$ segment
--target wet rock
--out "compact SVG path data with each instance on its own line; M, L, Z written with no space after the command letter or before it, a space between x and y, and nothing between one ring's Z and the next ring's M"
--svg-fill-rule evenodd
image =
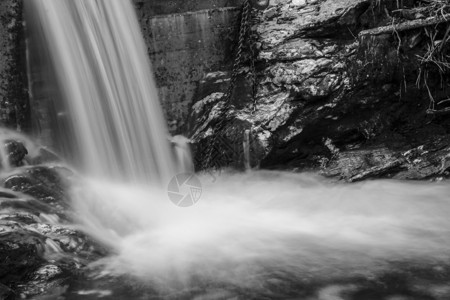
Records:
M450 131L450 122L444 117L431 117L425 112L430 105L429 90L417 87L418 70L414 59L426 45L417 32L401 35L402 43L391 34L383 34L376 36L358 37L358 33L366 29L391 24L390 14L395 14L398 5L387 1L348 0L304 1L279 0L272 2L268 9L257 15L253 30L257 36L256 49L257 84L255 99L251 95L252 85L246 76L239 79L240 89L232 99L226 113L220 114L225 105L223 96L229 85L230 74L222 70L212 70L200 84L196 102L193 107L191 136L199 163L205 159L205 148L214 148L217 157L211 161L210 166L222 157L232 157L235 149L227 146L242 144L242 133L234 132L223 141L223 132L230 128L249 130L256 149L251 155L253 166L272 169L309 170L321 170L325 175L353 181L376 177L392 177L406 179L430 179L446 175L447 154L445 150L450 144L447 135ZM412 162L403 154L422 145L431 150ZM429 82L437 92L440 84L438 71L433 71ZM449 99L448 91L440 91L439 98ZM246 123L244 127L234 126L241 121ZM205 168L209 164L200 164L197 169ZM404 2L403 6L412 6L412 2ZM434 145L437 139L442 146ZM241 68L248 71L248 64Z
M61 160L57 154L48 149L44 147L40 147L37 154L33 157L26 158L29 165L37 165L49 163L54 163L61 162Z
M38 233L47 238L47 241L53 241L48 246L54 250L56 254L65 253L77 253L77 261L79 264L88 263L87 259L92 256L93 257L104 254L104 250L85 234L79 231L62 224L50 224L41 222L28 225L26 228L30 230ZM51 253L47 254L51 256Z
M10 286L22 281L36 268L42 263L44 262L43 256L45 240L42 236L33 232L24 229L20 223L11 221L2 221L0 224L0 283Z
M24 163L24 159L28 152L23 143L20 142L15 140L6 140L5 142L4 140L4 145L5 153L7 157L6 158L11 166L16 167L22 166Z
M76 274L93 259L98 259L106 254L106 250L83 233L73 228L69 207L67 189L68 183L73 175L71 171L63 167L41 166L17 168L16 173L3 180L5 188L10 190L1 191L5 197L0 197L0 283L8 287L14 294L24 298L33 297L64 286L65 281Z
M269 0L250 0L250 3L252 7L256 9L262 10L266 9L269 6L270 2Z
M6 221L6 222L11 221L26 225L34 224L40 222L41 220L39 216L39 215L34 214L27 212L26 211L26 210L17 209L13 212L6 213L5 210L0 216L0 220L3 221L1 222Z
M40 294L62 284L65 279L76 273L93 259L97 259L106 254L103 249L81 232L71 229L67 225L59 224L56 219L42 213L39 217L20 213L10 214L1 208L0 213L0 283L8 286L17 293L26 297Z
M31 214L38 216L42 213L48 214L52 213L61 212L53 208L49 205L36 199L30 198L28 199L22 199L6 200L0 199L0 209L5 209L12 211L17 211L19 210Z
M60 167L55 167L37 166L35 167L27 168L21 173L9 177L4 180L4 187L9 189L29 195L39 200L44 203L52 205L54 204L62 208L66 208L68 204L68 199L66 193L68 178L72 175L71 171L66 168Z
M335 177L351 182L359 181L369 178L376 178L413 179L417 180L432 179L441 179L450 177L450 145L450 136L441 136L440 138L414 148L404 148L404 152L399 149L394 150L385 147L381 148L364 148L355 150L341 151L337 150L334 156L329 160L325 161L322 170L322 174L326 176Z
M337 153L337 157L333 159L331 163L324 169L323 174L327 176L340 176L340 178L349 181L357 181L372 177L380 177L399 170L402 168L402 158L398 157L396 152L391 151L385 147L380 149L366 149L362 150L346 151L342 153Z
M340 94L349 86L350 81L343 57L355 49L354 40L338 44L332 39L315 40L308 38L296 38L299 28L305 28L317 21L308 14L291 14L293 11L304 8L304 3L294 3L295 8L289 9L289 1L279 1L274 12L278 17L273 20L264 20L255 28L260 36L261 48L258 58L263 68L259 73L256 100L251 97L251 83L241 80L245 84L240 86L232 100L233 109L226 114L230 124L234 124L240 120L245 121L258 150L251 154L256 166L266 158L275 148L286 148L282 144L289 143L303 132L307 132L306 127L317 119L326 119L329 115L326 109L322 109L326 103L335 103L341 100ZM193 107L193 118L197 124L191 137L196 144L211 144L216 130L215 125L219 122L221 105L218 93L226 91L229 83L224 72L215 72L208 75L200 86L199 101ZM327 12L320 12L321 2L309 2L309 7L318 11L313 14L319 14L323 20L334 19L334 15ZM227 141L226 145L242 143L242 133L233 134L232 141ZM289 30L289 34L282 30L281 26ZM218 144L214 148L225 148ZM202 152L198 157L205 157ZM220 80L216 75L220 73ZM279 38L277 42L272 39ZM355 7L353 2L350 7Z
M19 285L19 288L22 292L20 297L25 297L29 296L38 295L44 292L58 287L63 284L64 278L61 278L64 272L61 268L55 265L48 264L41 267L34 272L29 276L32 279L25 284Z
M6 191L0 191L0 198L7 198L11 199L12 198L18 198L16 197L18 196L13 193Z

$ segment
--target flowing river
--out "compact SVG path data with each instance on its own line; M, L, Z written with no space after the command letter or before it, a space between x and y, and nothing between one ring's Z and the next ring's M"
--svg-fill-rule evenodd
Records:
M72 153L65 153L71 163L85 178L74 185L71 194L77 223L89 234L110 248L111 255L92 264L92 272L100 276L131 276L135 281L151 287L153 294L135 299L282 299L328 300L351 299L367 300L444 299L449 287L444 280L449 278L448 264L450 253L450 187L447 182L439 183L384 181L373 181L349 185L330 181L313 174L295 174L284 172L257 171L244 173L224 172L216 175L217 180L206 174L195 175L185 182L177 182L181 190L172 191L169 182L173 176L188 171L179 166L190 164L180 161L173 152L138 22L130 0L26 0L31 21L43 30L38 40L49 53L60 96L57 114L64 117L64 128L69 128L60 139ZM79 299L94 297L116 299L134 299L132 295L114 295L112 287L103 287L106 293L80 294ZM195 197L195 205L184 207L176 206L170 197L177 194ZM434 291L420 298L403 293L405 289L420 292L425 287ZM379 294L379 290L390 289L389 281L399 290L397 294L389 292ZM403 275L384 281L379 279L393 271ZM369 284L365 294L357 294L358 287Z

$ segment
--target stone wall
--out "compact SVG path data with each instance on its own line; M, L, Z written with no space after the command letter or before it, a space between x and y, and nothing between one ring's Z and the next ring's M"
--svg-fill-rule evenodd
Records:
M134 0L135 5L140 13L144 13L147 17L161 15L174 14L178 14L188 12L193 12L201 10L212 9L217 9L225 7L235 7L240 5L244 0Z
M25 48L24 32L22 24L22 0L5 0L0 2L0 123L5 126L22 130L28 130L29 124L28 93L27 86Z
M0 28L0 74L2 74L0 78L0 102L3 102L5 90L5 79L3 75L5 74L7 63L7 50L10 46L9 45L8 33L6 24L2 21ZM0 1L0 19L6 21L7 16L8 6L10 1Z
M186 133L188 113L199 82L207 72L220 68L230 60L238 22L239 8L226 8L203 10L189 13L154 16L155 11L147 2L138 12L140 21L155 75L161 101L172 133ZM205 1L200 1L195 8L205 7ZM215 5L224 4L219 1L214 1Z

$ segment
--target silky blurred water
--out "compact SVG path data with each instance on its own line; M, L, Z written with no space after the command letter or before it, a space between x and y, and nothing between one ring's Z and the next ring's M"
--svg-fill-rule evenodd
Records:
M168 181L176 172L175 159L169 145L167 128L159 102L146 48L132 3L128 0L29 0L25 4L30 17L29 23L42 28L40 37L34 37L35 42L45 44L40 49L47 49L57 82L53 83L61 93L61 99L55 99L58 104L56 113L61 121L54 126L66 127L59 140L69 144L59 147L66 150L66 157L73 157L73 163L80 169L89 174L107 178L117 178L128 181Z
M182 147L171 148L142 38L131 2L122 0L29 0L29 4L45 32L42 42L48 43L66 111L75 135L71 138L79 152L73 163L86 177L73 185L71 193L76 220L85 231L110 249L111 255L89 266L97 278L105 277L120 278L131 277L137 282L148 284L155 293L168 299L235 299L245 291L281 299L298 285L307 289L311 282L333 282L353 278L374 278L392 270L395 264L446 266L450 255L450 188L447 182L439 183L387 181L371 181L351 185L332 182L313 174L294 174L283 172L254 171L243 174L226 172L213 177L197 173L201 186L201 197L196 204L188 208L176 206L169 198L167 185L171 177L182 171L176 156L189 168L189 152ZM82 287L75 293L81 299L90 295L127 299L113 295L114 282L100 290L88 290ZM295 299L340 299L335 289L318 292L315 297ZM187 296L182 291L201 289L198 298ZM192 187L182 185L179 193L191 193ZM178 146L187 143L182 137L172 139ZM208 286L223 287L220 291L208 291Z
M179 208L169 201L166 190L137 185L133 186L101 181L90 181L75 191L74 198L80 222L88 232L114 249L117 254L98 262L108 274L132 274L162 289L182 289L206 281L219 282L257 290L263 287L265 280L259 276L269 271L286 273L291 278L314 278L318 280L340 279L355 276L371 277L390 270L393 262L433 264L447 264L450 254L450 202L448 198L450 188L447 183L420 183L381 180L349 185L330 182L312 174L296 174L258 171L244 174L222 174L214 184L209 176L202 176L203 192L200 201L190 208Z

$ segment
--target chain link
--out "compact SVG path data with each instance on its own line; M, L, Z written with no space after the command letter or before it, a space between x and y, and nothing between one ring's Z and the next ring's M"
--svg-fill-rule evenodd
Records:
M201 169L215 168L219 169L225 166L226 162L219 162L220 156L224 154L221 150L216 148L218 140L225 140L225 124L228 120L226 114L232 110L233 106L232 102L237 80L240 74L240 69L244 62L244 56L246 45L248 49L250 57L250 71L252 89L253 109L256 109L255 97L256 93L256 78L253 43L251 32L252 18L251 13L252 7L249 0L244 0L240 23L238 43L229 84L223 99L224 106L221 108L217 117L218 121L216 125L216 129L211 141L208 144L204 158L201 165ZM214 151L219 151L218 155L214 156Z
M225 97L226 108L229 108L231 105L232 96L233 96L237 78L239 75L239 69L243 63L243 58L244 50L246 43L246 38L248 34L251 24L249 24L250 17L251 11L250 2L249 0L245 0L243 7L242 15L240 25L239 35L238 46L232 71L230 83L227 91Z
M256 109L255 97L256 93L256 77L254 57L253 40L251 33L252 18L251 13L252 7L249 0L244 0L240 23L238 44L232 69L229 85L223 98L223 107L221 108L217 117L218 121L216 125L216 129L211 141L208 144L204 158L202 160L201 169L216 168L220 168L225 166L225 163L221 163L217 161L217 156L222 156L221 149L216 149L217 141L225 138L225 124L227 120L226 114L233 109L232 101L236 85L236 82L240 74L240 69L244 62L244 56L246 45L249 52L250 58L250 76L252 88L253 110ZM214 151L219 151L218 155L214 157Z

